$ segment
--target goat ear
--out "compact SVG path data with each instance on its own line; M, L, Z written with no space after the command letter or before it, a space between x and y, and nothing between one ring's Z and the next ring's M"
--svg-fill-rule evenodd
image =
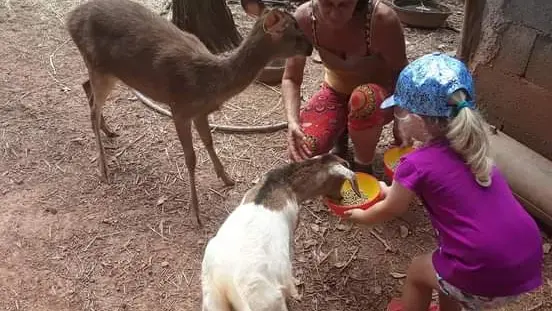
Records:
M262 12L265 10L265 6L263 2L260 0L241 0L241 5L247 14L257 17L261 16Z
M329 169L330 175L350 180L354 178L355 177L355 173L342 164L334 162L330 165Z
M352 189L359 197L363 197L360 190L355 172L354 172L348 168L342 163L333 163L329 170L330 175L348 180L351 184ZM341 160L346 162L346 161L340 158Z

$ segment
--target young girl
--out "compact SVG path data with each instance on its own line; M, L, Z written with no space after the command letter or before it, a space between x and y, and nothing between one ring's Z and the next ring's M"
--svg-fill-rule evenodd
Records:
M427 311L430 304L433 290L439 291L440 311L461 310L480 310L501 305L514 299L521 294L538 288L542 283L542 265L543 259L542 242L539 230L535 222L514 197L503 175L497 170L489 156L489 143L484 127L484 122L475 109L472 77L463 62L437 52L419 58L406 67L400 74L394 95L383 102L381 109L396 106L395 111L403 141L417 140L423 143L422 147L403 157L396 169L393 184L389 187L382 183L382 188L385 198L367 210L353 209L346 214L352 221L367 224L375 224L389 220L405 212L416 195L422 200L427 209L437 236L438 247L435 251L415 258L408 269L402 300L402 310L413 311Z

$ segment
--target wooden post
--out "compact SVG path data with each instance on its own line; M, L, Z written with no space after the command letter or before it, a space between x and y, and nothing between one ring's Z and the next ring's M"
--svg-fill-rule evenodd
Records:
M172 0L172 22L181 29L192 33L198 37L207 47L212 53L216 54L231 50L238 46L243 39L237 30L231 13L224 0Z
M468 64L470 61L479 43L481 32L482 19L486 1L478 0L464 0L464 17L461 35L461 40L460 47L457 51L457 58Z

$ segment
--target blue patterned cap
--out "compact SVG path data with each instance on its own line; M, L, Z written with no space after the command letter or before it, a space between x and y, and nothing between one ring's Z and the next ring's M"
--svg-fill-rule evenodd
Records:
M381 108L383 109L399 105L398 106L412 113L426 116L449 117L453 117L456 113L456 107L449 104L450 96L456 91L463 88L468 95L465 103L461 106L469 108L475 109L473 80L470 72L463 62L457 59L442 53L436 52L434 53L425 55L413 61L402 70L398 78L394 94L383 102Z

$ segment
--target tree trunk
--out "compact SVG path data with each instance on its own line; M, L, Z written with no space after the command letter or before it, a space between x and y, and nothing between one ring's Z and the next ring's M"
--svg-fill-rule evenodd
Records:
M231 13L224 0L172 0L172 22L181 29L192 33L198 37L207 47L212 53L217 54L228 51L238 46L243 39L237 30Z

